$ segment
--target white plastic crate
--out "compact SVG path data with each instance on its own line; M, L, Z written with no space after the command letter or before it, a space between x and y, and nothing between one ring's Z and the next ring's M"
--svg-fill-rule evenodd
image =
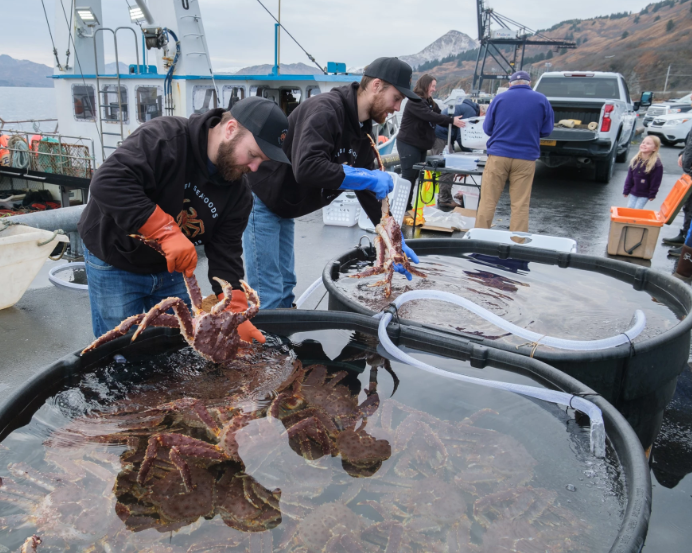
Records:
M395 173L389 172L393 180L394 186L392 191L388 196L390 204L390 212L400 226L401 225L405 214L408 200L408 196L411 188L411 183ZM369 218L365 211L362 209L358 221L359 228L374 232L375 226Z
M565 252L570 253L576 253L577 249L577 244L575 240L568 238L534 234L529 233L490 229L475 228L468 231L462 238L484 241L494 242L516 246L522 246L548 250Z
M351 192L347 192L342 194L330 204L322 208L323 222L326 225L351 227L357 224L361 210L360 204L355 194Z
M464 147L472 149L486 150L489 137L483 130L483 123L486 116L480 116L482 117L472 118L466 121L466 126L460 129L461 133L461 142Z

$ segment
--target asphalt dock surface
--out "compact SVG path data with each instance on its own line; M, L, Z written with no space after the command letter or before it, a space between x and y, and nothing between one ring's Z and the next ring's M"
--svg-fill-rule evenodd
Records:
M43 367L65 355L85 347L93 340L88 294L55 288L48 280L47 272L56 262L48 261L23 298L14 306L0 311L0 400ZM628 163L617 163L614 177L608 185L593 181L593 166L568 166L552 169L538 163L531 201L529 232L572 238L578 242L578 253L605 257L610 223L610 207L627 205L622 193ZM688 552L692 536L688 515L692 510L692 478L687 475L692 469L692 374L688 366L680 378L676 395L667 412L660 438L654 446L652 455L653 511L645 552ZM355 245L365 232L357 227L348 228L323 225L321 211L298 220L296 227L296 268L298 280L296 298L313 282L320 277L324 266L332 258ZM680 175L677 159L681 147L663 147L660 151L664 167L664 177L657 199L647 205L647 209L658 209ZM626 260L670 274L674 271L676 259L667 256L668 248L662 245L660 239L652 261ZM509 195L505 189L495 216L494 229L509 229ZM196 273L204 295L212 292L207 279L207 262L201 249ZM320 287L302 307L309 309L326 309L325 290ZM661 228L661 237L674 236L680 231L683 216L681 212L673 225ZM410 240L411 228L405 228L407 242L415 251L415 240ZM447 234L415 232L416 236L451 236ZM642 134L632 144L630 155L635 155Z

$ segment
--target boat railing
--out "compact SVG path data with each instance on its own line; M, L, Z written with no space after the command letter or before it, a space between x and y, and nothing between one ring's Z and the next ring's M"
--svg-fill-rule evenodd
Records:
M21 125L32 124L36 132L40 132L39 129L41 123L55 123L55 127L52 132L56 133L58 129L58 119L49 118L43 119L34 119L24 120L10 121L6 121L0 117L0 132L4 131L6 132L15 129L5 129L6 124L7 126L15 125Z
M8 137L7 144L0 147L7 152L0 159L0 175L2 167L74 177L90 179L95 168L94 147L94 142L92 138L66 135L55 132L43 132L12 130L3 134Z

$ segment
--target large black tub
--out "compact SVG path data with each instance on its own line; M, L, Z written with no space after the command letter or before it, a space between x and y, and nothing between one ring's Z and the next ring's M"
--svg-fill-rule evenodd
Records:
M602 409L608 439L606 459L597 459L588 452L588 421L573 410L509 393L430 375L388 359L378 345L376 320L348 312L261 312L253 321L270 336L261 360L272 359L267 379L288 367L296 375L295 355L307 372L301 388L311 414L320 419L320 394L327 395L324 407L339 425L329 437L331 456L321 449L319 434L290 432L314 418L296 419L295 378L283 394L253 395L251 383L260 358L245 363L243 372L205 363L185 345L178 333L167 329L149 329L134 343L127 335L84 356L70 355L45 368L0 405L0 476L0 506L17 524L0 526L0 541L13 550L35 531L42 536L46 550L139 551L164 544L169 551L210 550L234 544L241 550L283 551L299 545L310 550L337 549L358 550L353 541L367 542L368 548L397 549L395 541L417 551L430 551L431 544L455 551L467 550L469 542L491 551L511 539L518 547L524 539L540 549L639 552L644 544L652 504L647 460L634 432L614 407L583 384L541 362L433 330L390 324L389 335L398 346L436 366L453 372L559 390L588 397ZM181 464L195 455L181 446L177 459L161 435L177 435L214 445L208 416L226 428L227 421L243 421L235 437L239 459L196 461L188 466L192 488L186 491ZM139 482L145 452L153 441L159 444L150 472ZM4 509L9 496L15 498L11 512Z
M678 376L687 363L690 349L690 330L692 326L692 293L689 286L670 276L654 270L619 261L578 254L547 251L532 248L461 239L417 239L410 244L420 256L447 256L452 257L475 256L492 269L492 259L510 268L503 273L498 271L490 276L499 281L500 295L510 295L505 285L519 289L519 294L529 285L501 276L544 271L543 282L569 271L606 282L610 279L633 296L639 292L646 293L646 307L669 311L673 321L668 328L659 332L655 327L666 322L652 317L646 331L654 333L649 337L640 337L632 343L601 351L587 352L561 351L540 346L536 348L517 337L514 343L492 337L474 335L470 327L461 332L445 324L445 316L431 309L430 314L436 324L407 319L405 314L401 315L403 323L418 327L434 327L486 346L534 357L578 379L604 396L623 413L635 429L645 447L649 447L660 426L663 408L672 396ZM329 309L373 315L377 310L345 291L344 287L360 283L360 290L365 290L366 282L344 278L374 258L374 247L367 246L351 249L328 263L323 272L323 281L329 293ZM545 325L537 332L554 335L551 325L570 318L569 303L554 308L549 324ZM395 275L399 280L390 299L410 288L435 286L415 277L410 286L399 276ZM543 305L527 305L527 319L516 324L541 322ZM563 338L590 339L601 338L619 333L607 329L604 334L580 337L561 334ZM469 316L461 307L451 306L457 317ZM606 295L600 302L606 312L609 301L618 299ZM628 318L637 306L635 298L628 305ZM381 288L370 288L368 294L380 293ZM580 285L577 278L572 289L578 289Z

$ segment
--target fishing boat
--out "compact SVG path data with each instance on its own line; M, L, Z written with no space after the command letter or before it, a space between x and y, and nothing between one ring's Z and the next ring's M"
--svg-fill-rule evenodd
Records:
M250 96L259 96L273 100L288 116L302 101L359 79L359 75L348 74L344 63L329 62L323 69L315 62L315 74L281 74L279 60L279 35L281 23L275 23L275 60L270 74L246 75L214 73L198 0L138 0L129 9L132 26L110 27L104 19L101 0L83 0L73 5L73 11L65 16L61 3L56 3L52 37L55 53L53 77L57 100L57 124L54 132L43 132L0 129L6 143L0 176L11 177L13 189L27 188L25 181L43 184L63 206L84 202L93 171L133 132L143 123L160 116L189 116L220 107L230 109L235 102ZM399 124L395 116L373 129L381 155L392 153ZM107 69L105 58L106 43L115 55L114 71ZM66 59L61 61L57 52L68 51ZM130 60L122 52L133 52ZM71 190L83 190L77 196Z

